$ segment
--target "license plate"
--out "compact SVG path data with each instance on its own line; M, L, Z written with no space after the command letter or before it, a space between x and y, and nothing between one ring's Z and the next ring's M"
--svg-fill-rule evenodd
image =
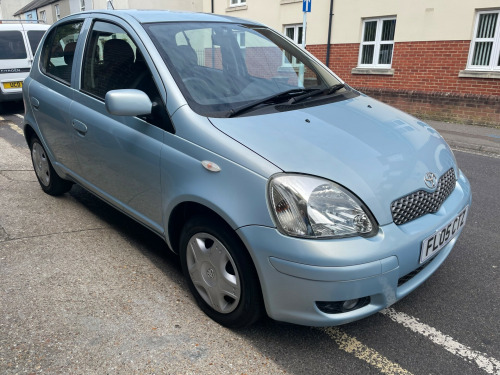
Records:
M22 88L23 81L16 81L14 82L4 82L3 85L5 89L9 89Z
M468 211L468 205L453 219L446 225L432 235L427 238L422 242L420 259L420 263L424 262L438 252L444 247L456 236L459 231L465 224L466 219Z

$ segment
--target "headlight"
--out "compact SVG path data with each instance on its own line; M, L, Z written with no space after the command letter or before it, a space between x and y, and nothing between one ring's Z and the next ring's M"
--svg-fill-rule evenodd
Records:
M371 236L376 234L378 230L377 223L371 214L355 196L344 188L330 181L315 177L300 175L289 175L281 174L272 178L269 184L268 195L271 211L279 230L286 235L308 238L334 238L358 236Z

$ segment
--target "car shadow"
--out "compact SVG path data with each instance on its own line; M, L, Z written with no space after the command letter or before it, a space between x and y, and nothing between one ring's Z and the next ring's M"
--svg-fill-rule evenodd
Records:
M183 277L179 259L177 255L173 253L163 239L154 233L126 215L100 199L80 186L75 184L68 194L79 203L114 229L131 242L160 269L171 276L173 270L176 274L176 278Z
M22 100L21 101L3 102L0 103L0 115L12 115L22 113L24 113L24 104Z
M351 368L353 373L367 373L366 364L361 361L353 361L352 355L339 348L340 344L329 336L324 329L277 322L269 318L265 317L250 327L231 331L247 342L262 354L266 361L282 368L284 373L299 374L332 374L343 368ZM161 238L116 209L98 198L78 185L74 185L69 194L75 200L123 236L171 280L175 282L194 301L183 276L178 256L172 252ZM371 326L381 323L377 320L384 319L378 314L373 317L343 326L342 331L346 330L363 331L369 330Z

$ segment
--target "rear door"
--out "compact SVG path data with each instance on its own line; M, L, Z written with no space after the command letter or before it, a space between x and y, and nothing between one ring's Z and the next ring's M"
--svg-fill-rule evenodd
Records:
M41 53L39 66L34 74L29 89L29 101L44 143L52 161L73 172L78 170L77 160L73 148L73 142L72 138L73 130L69 113L70 104L75 90L71 88L72 74L75 66L74 57L77 44L80 40L83 20L77 20L64 23L52 29L44 42Z
M74 129L73 133L74 147L81 167L79 173L85 186L159 233L163 233L162 216L162 201L160 171L160 159L163 141L166 110L159 91L164 92L157 73L153 76L152 64L145 59L147 53L144 47L136 41L140 40L132 30L106 20L96 20L91 29L86 43L81 72L81 86L79 91L75 92L74 101L71 106L71 119ZM138 117L128 116L115 116L108 113L105 107L105 96L108 91L118 89L139 89L147 94L156 107L155 115Z
M42 38L46 31L46 29L37 29L25 28L26 32L26 36L28 41L28 45L30 46L31 57L31 61L30 62L32 63L34 57L37 50L37 48Z
M21 25L9 25L5 24L0 27L0 91L1 89L0 101L9 99L9 95L20 94L22 90L22 82L27 76L30 70L32 58L31 53L26 48L25 38Z

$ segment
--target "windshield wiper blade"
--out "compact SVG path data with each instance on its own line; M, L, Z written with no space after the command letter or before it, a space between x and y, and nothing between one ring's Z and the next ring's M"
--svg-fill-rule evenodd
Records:
M287 99L286 98L293 94L308 93L319 89L313 89L296 88L275 94L270 96L242 106L238 108L234 108L229 111L227 117L232 117L236 116L241 113L251 109L262 104L265 104L269 102L274 102L283 98Z
M296 96L292 98L288 101L288 104L293 104L304 100L313 97L320 95L330 95L345 87L345 83L341 83L331 86L325 90L321 90L319 91L306 93L302 95Z

